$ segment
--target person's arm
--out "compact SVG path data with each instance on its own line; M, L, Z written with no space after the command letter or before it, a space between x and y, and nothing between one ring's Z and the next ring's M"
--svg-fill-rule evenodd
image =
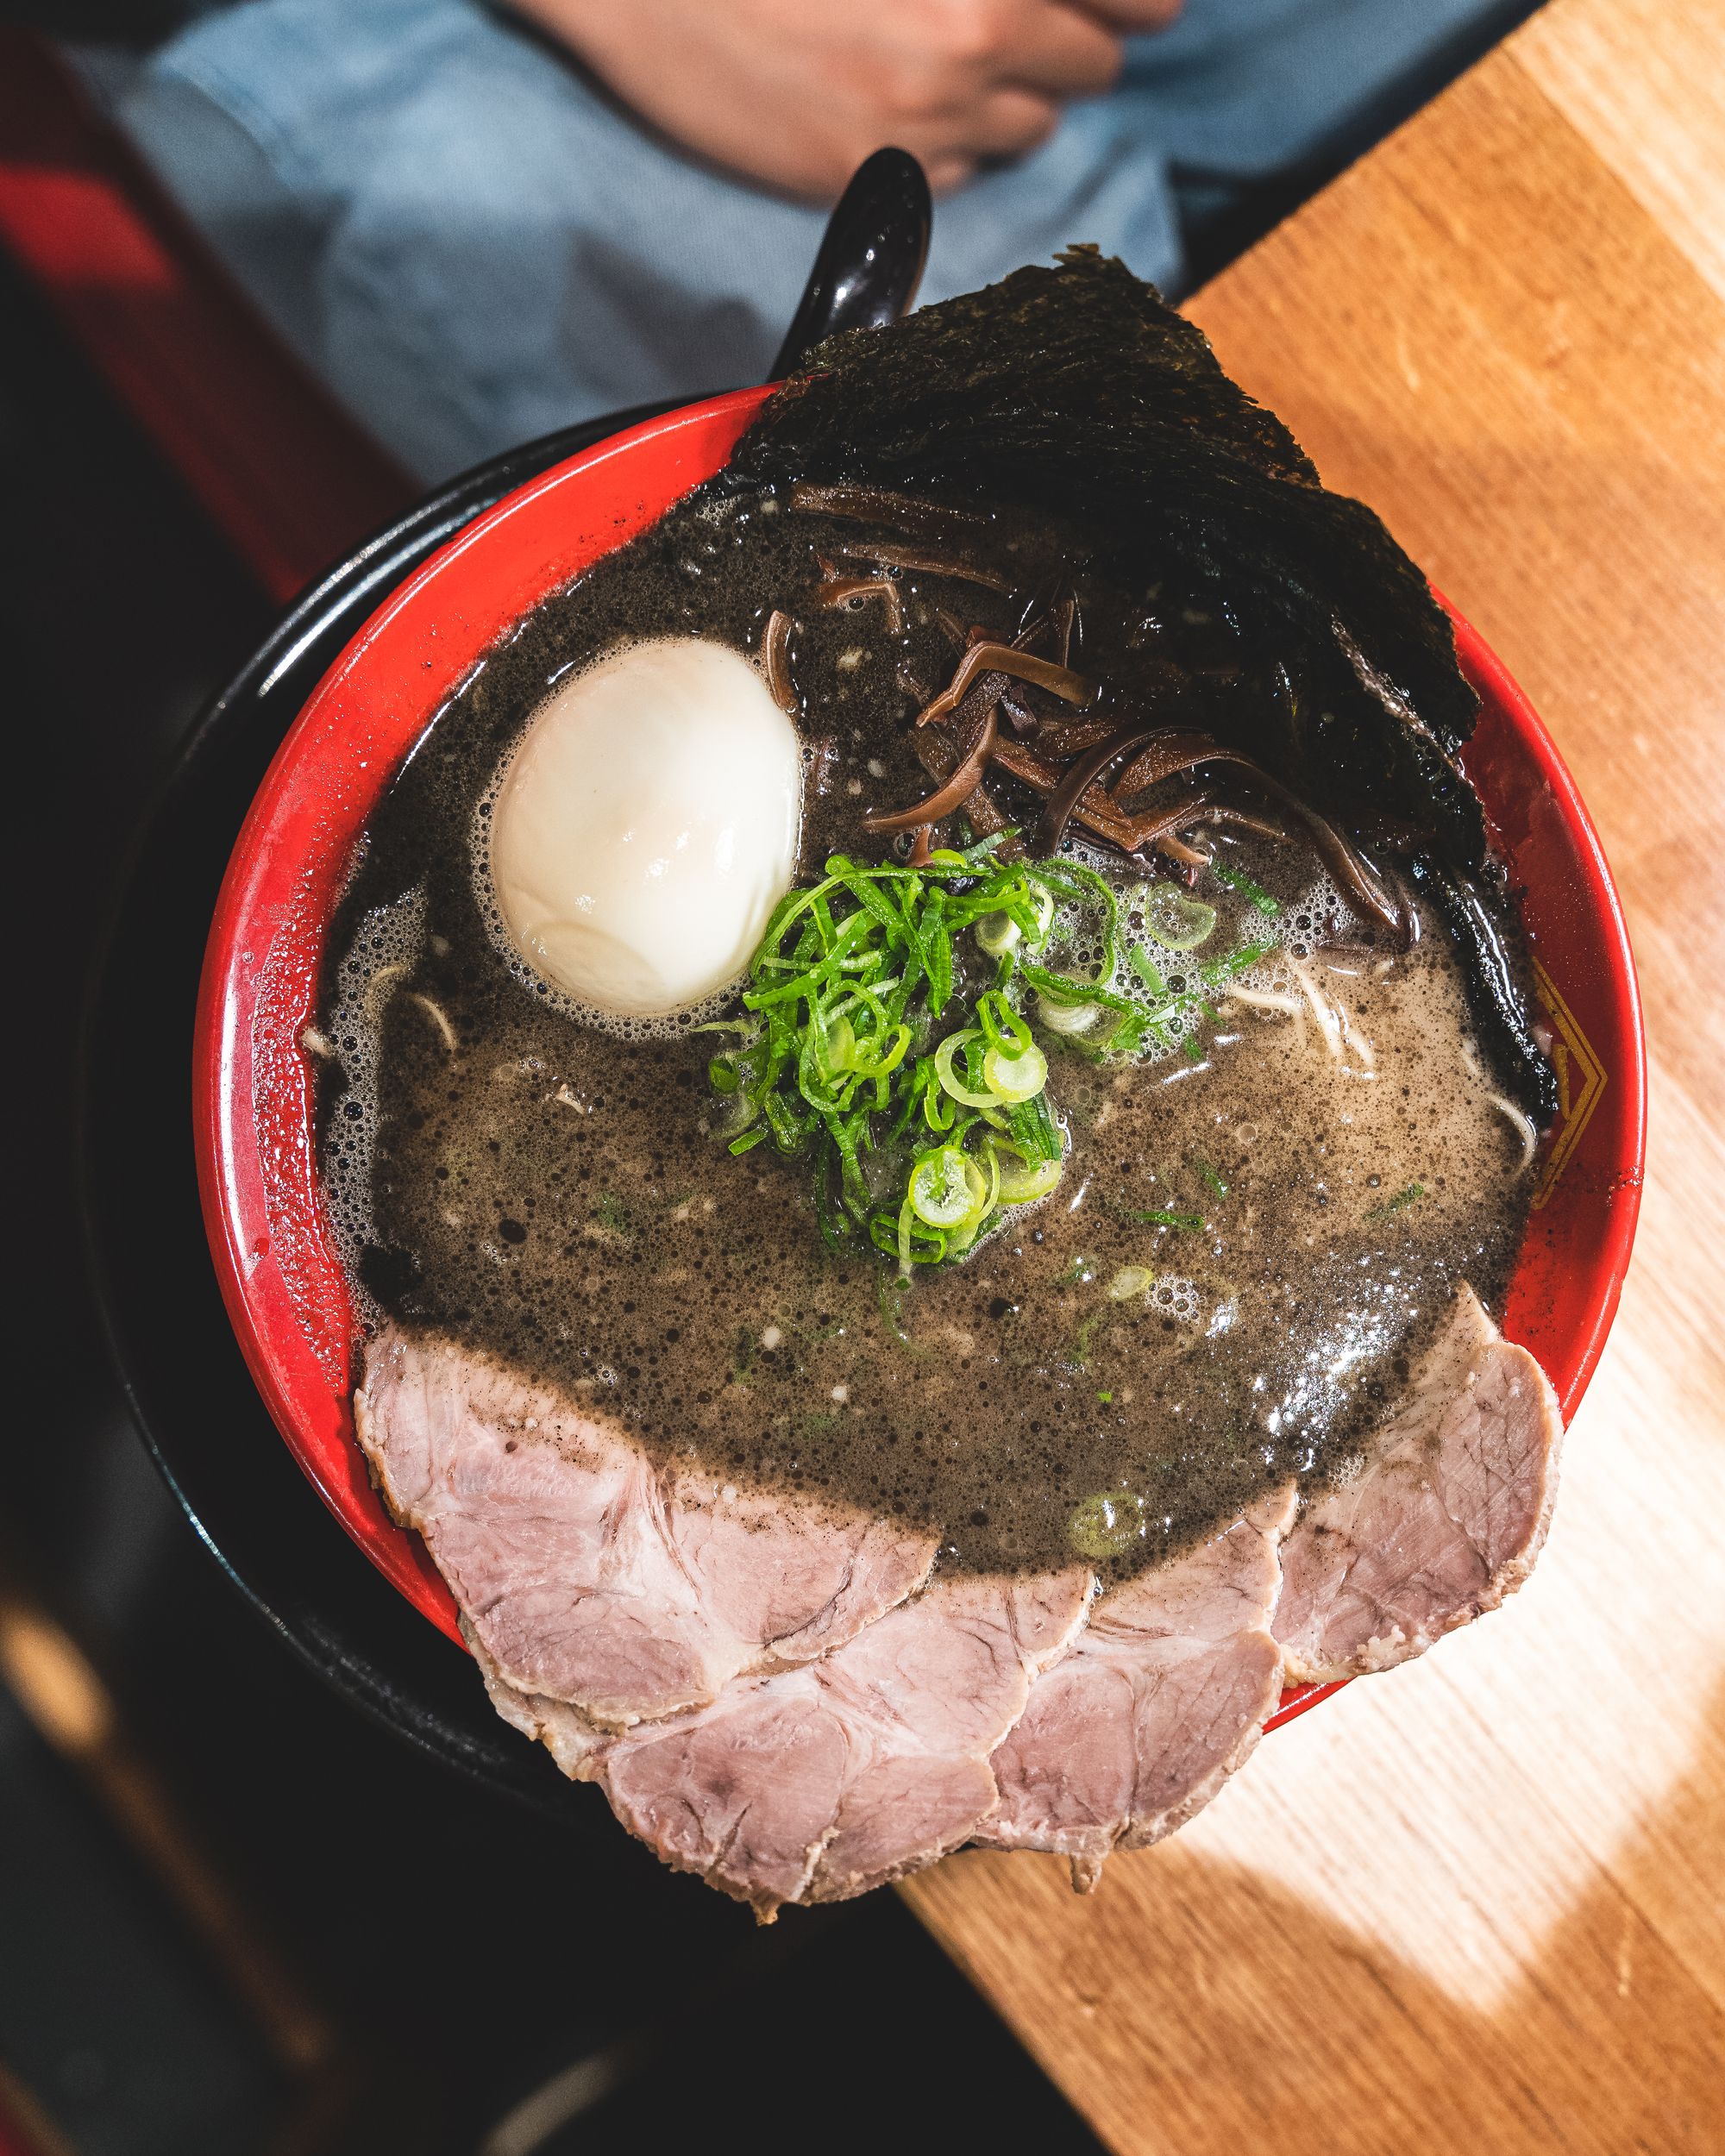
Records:
M937 190L962 185L983 162L1024 154L1051 133L1064 102L1107 91L1118 73L1123 34L1162 27L1177 14L1182 0L513 0L518 10L567 47L613 95L676 144L770 187L798 196L830 200L867 154L889 142L918 154Z

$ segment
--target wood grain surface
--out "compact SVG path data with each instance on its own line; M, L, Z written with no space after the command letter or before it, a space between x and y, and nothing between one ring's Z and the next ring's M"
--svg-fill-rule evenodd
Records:
M1520 34L1198 297L1192 308L1228 367L1291 423L1330 483L1367 498L1505 660L1550 726L1593 812L1622 888L1641 970L1652 1058L1650 1167L1636 1260L1604 1362L1572 1428L1552 1538L1533 1583L1506 1608L1403 1670L1359 1683L1272 1737L1210 1810L1164 1847L1113 1861L1095 1898L1073 1898L1055 1859L964 1854L906 1887L909 1902L1114 2149L1170 2156L1268 2148L1283 2156L1725 2150L1725 48L1724 0L1555 0Z

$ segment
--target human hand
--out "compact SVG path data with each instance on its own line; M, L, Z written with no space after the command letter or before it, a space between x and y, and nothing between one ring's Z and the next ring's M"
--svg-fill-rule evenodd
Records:
M1178 14L1182 0L514 0L518 10L566 45L610 91L673 142L763 185L795 196L830 201L869 152L889 142L918 155L937 191L961 185L982 163L1026 154L1051 133L1064 102L1107 91L1118 73L1124 35L1163 28Z

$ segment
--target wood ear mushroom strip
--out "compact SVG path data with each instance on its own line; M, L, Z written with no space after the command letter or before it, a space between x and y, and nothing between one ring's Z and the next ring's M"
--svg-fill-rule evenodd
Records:
M812 594L814 605L827 609L848 608L858 604L880 602L884 605L888 630L896 635L904 626L903 600L897 583L888 576L842 576L823 559L824 576Z
M792 624L789 616L776 608L769 617L762 636L762 657L768 690L782 710L794 717L798 708L798 697L788 670L788 642Z
M1101 784L1095 781L1073 810L1073 818L1127 855L1133 854L1210 812L1208 795L1199 792L1171 811L1155 812L1133 820L1117 810ZM1063 775L1059 766L1051 764L1023 744L996 741L991 761L1041 793L1051 795Z
M935 794L904 811L863 818L865 829L879 835L911 829L929 827L961 807L982 780L999 730L996 712L992 707L984 714L977 737L950 779Z
M1036 657L1007 644L983 641L970 644L950 685L925 707L916 722L919 727L944 720L956 710L980 674L994 671L1045 689L1067 702L1082 707L1095 700L1098 685L1070 669Z

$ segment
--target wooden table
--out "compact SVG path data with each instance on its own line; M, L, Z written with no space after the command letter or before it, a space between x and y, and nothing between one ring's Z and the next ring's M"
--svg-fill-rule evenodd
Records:
M908 1901L1114 2149L1166 2155L1375 2156L1725 2151L1725 0L1559 0L1198 298L1192 309L1233 373L1288 418L1332 484L1364 497L1500 653L1550 725L1596 817L1625 899L1641 969L1653 1063L1650 1167L1636 1262L1607 1356L1572 1430L1553 1535L1535 1579L1508 1608L1403 1670L1359 1683L1270 1738L1217 1804L1164 1847L1115 1860L1093 1900L1074 1899L1055 1858L964 1854L906 1886Z

